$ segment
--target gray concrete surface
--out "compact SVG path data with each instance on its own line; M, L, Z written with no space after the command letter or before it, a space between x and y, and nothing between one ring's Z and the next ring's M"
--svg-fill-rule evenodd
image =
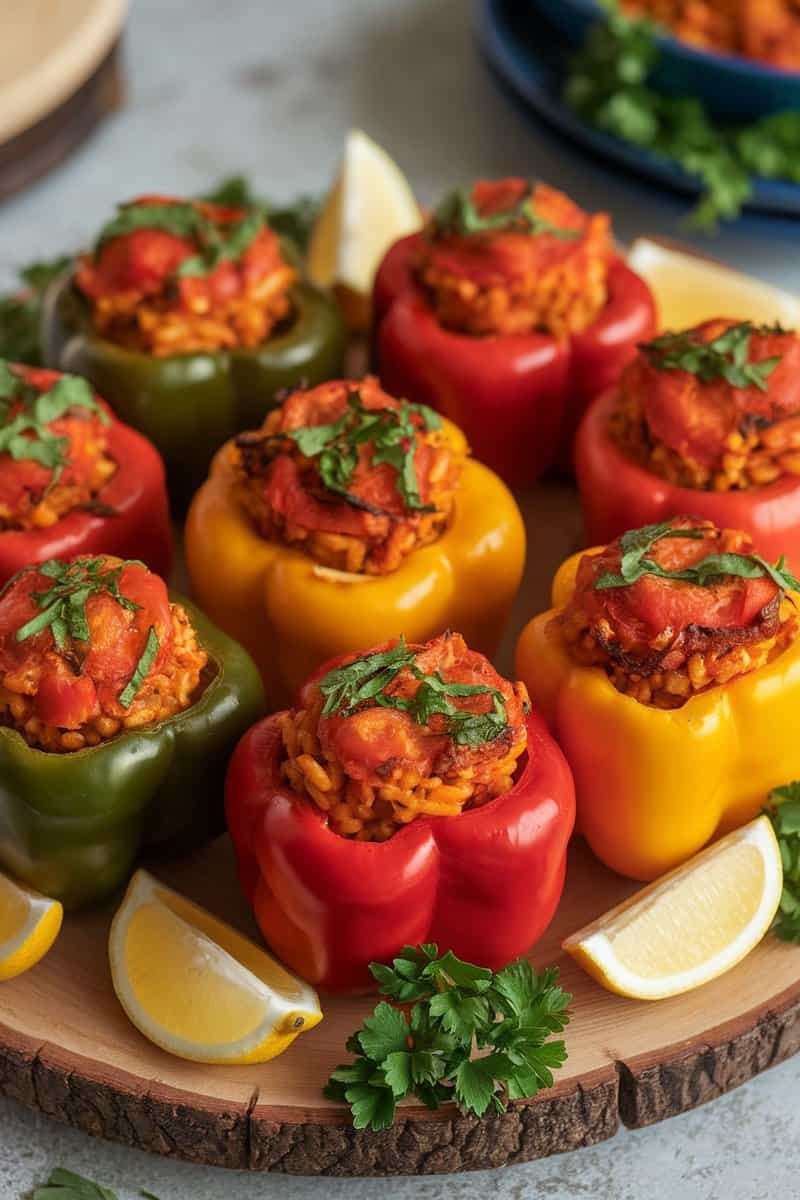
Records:
M332 174L345 129L357 124L389 147L426 201L450 184L479 174L532 173L564 187L589 206L610 209L622 238L645 232L677 233L683 204L615 175L530 128L494 88L474 50L469 0L136 0L127 41L130 102L68 165L26 194L0 208L0 287L12 281L15 265L80 244L111 211L114 201L147 190L197 191L227 172L246 170L265 193L284 200L301 190L318 191ZM601 1200L759 1200L776 1195L800 1197L794 1154L800 1130L800 1060L787 1063L712 1105L651 1129L621 1135L600 1147L500 1172L406 1181L321 1181L229 1174L159 1159L88 1139L8 1102L0 1102L0 1197L17 1200L60 1163L117 1188L121 1200L132 1200L144 1186L163 1200L230 1200L264 1196L287 1200L366 1200L379 1194L397 1200L506 1200L594 1198ZM748 222L705 244L710 251L788 287L798 286L797 233Z

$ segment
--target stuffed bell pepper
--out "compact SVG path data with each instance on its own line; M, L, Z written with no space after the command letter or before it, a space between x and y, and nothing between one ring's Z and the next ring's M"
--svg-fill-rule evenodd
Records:
M574 790L569 768L540 718L531 712L524 686L502 679L483 655L469 649L461 635L448 633L419 646L396 640L368 652L327 663L301 690L297 707L265 719L246 734L233 756L226 781L226 817L237 855L241 882L267 942L303 978L332 991L370 985L369 961L388 961L405 945L433 941L468 960L496 968L525 952L542 933L554 914L563 887L566 848L574 823Z
M589 400L614 383L639 342L655 332L655 306L647 285L615 254L607 214L587 214L559 191L519 179L477 183L471 191L454 192L442 202L422 232L400 240L388 252L378 272L374 291L375 347L381 380L388 390L439 409L463 429L475 454L513 486L529 485L558 457L570 467L573 432Z
M52 285L44 305L42 340L47 364L89 377L123 419L146 434L164 455L171 495L184 504L203 479L214 451L235 432L258 423L272 406L276 392L303 379L315 383L340 370L344 341L343 325L333 303L301 281L282 244L259 210L224 208L204 202L146 196L122 206L73 273Z
M272 708L290 704L302 682L326 659L404 634L420 642L449 627L461 629L472 645L489 655L496 648L522 573L525 548L521 514L504 484L487 468L471 459L462 433L430 409L392 398L370 377L359 382L335 381L291 393L258 431L241 434L218 453L209 478L192 502L186 525L186 555L194 593L210 616L248 648L261 668Z
M637 357L626 367L617 386L595 401L583 421L576 442L576 470L584 511L587 543L606 543L629 527L659 522L686 511L749 534L759 552L772 561L784 553L792 569L800 572L800 338L795 332L728 320L715 320L683 332L665 334L641 346Z
M261 714L263 701L257 671L247 654L186 601L171 600L164 582L139 562L99 556L51 560L22 569L0 593L0 857L2 867L40 890L72 906L98 900L123 882L140 847L189 844L218 831L223 824L222 783L228 756L244 730Z
M139 558L159 574L168 575L172 560L172 536L163 464L157 450L140 434L118 421L83 378L12 364L0 358L0 586L23 567L53 558L105 552L127 558Z
M798 582L780 559L774 566L755 552L749 535L694 518L679 518L626 533L603 549L574 556L561 567L554 582L553 609L535 618L521 633L515 666L563 749L575 776L579 827L600 859L619 873L643 880L653 879L696 853L706 842L757 815L769 790L785 779L800 776L800 744L795 729L800 696L800 624L796 610Z

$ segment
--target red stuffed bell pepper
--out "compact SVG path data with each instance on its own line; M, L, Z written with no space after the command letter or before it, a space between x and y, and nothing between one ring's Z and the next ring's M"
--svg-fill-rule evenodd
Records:
M8 363L0 358L0 586L24 566L59 558L105 553L122 558L143 560L158 575L168 575L172 561L172 535L162 459L148 440L118 420L83 378Z
M785 554L794 572L800 571L800 338L795 332L720 319L680 333L664 335L641 347L638 357L626 367L618 386L597 399L588 412L576 438L576 472L583 505L587 543L607 543L629 528L658 523L686 512L748 533L761 554L771 562Z
M330 991L370 986L369 961L391 959L404 944L434 941L468 960L496 968L528 950L551 921L563 888L566 848L574 824L574 787L565 759L538 716L531 714L525 689L501 678L482 655L468 649L459 634L446 634L420 647L394 641L365 654L334 659L303 687L297 708L265 719L244 736L231 761L226 784L226 816L237 855L242 885L268 943L295 972Z
M435 407L463 428L475 454L513 486L529 485L558 458L570 467L573 433L589 401L615 382L638 343L655 332L655 306L648 287L614 252L607 214L587 214L560 192L519 179L477 183L470 194L457 191L444 200L422 232L400 240L388 252L378 272L374 292L375 342L380 378L389 391Z

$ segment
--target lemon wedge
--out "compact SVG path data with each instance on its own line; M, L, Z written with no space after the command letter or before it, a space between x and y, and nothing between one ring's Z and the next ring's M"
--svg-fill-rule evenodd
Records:
M20 974L36 964L51 948L60 930L63 917L63 908L61 902L48 898L0 873L0 980L8 980Z
M568 938L562 947L603 986L616 993L638 999L659 999L683 993L711 980L733 967L755 947L770 927L780 902L783 876L779 846L768 817L762 816L717 842Z
M312 1028L323 1018L315 990L288 972L266 952L215 916L159 882L145 870L136 871L113 921L109 939L109 955L114 989L129 1019L143 1035L168 1052L183 1058L209 1063L261 1063L283 1052L299 1034Z
M385 150L359 130L351 130L346 137L342 165L312 231L307 256L306 269L311 282L322 288L335 290L351 323L362 328L368 320L370 295L376 271L385 253L396 240L419 229L422 223L422 214L407 179Z
M663 330L678 330L688 328L709 319L723 317L765 324L779 323L788 329L800 328L800 298L717 262L669 248L643 237L634 242L627 257L628 265L650 285L657 303L659 328Z

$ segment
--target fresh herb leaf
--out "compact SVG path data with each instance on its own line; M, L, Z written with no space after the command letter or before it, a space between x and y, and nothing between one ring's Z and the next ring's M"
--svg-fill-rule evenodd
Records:
M800 781L795 781L770 791L766 811L772 823L779 845L783 869L783 888L778 912L773 926L777 936L786 941L800 942Z
M347 397L347 410L334 422L297 429L276 436L276 441L287 439L294 441L303 457L316 459L321 482L328 490L344 497L349 503L380 513L351 493L348 489L359 461L359 446L368 445L373 465L387 464L395 468L397 489L407 509L420 512L432 512L433 507L421 503L415 465L415 457L418 429L411 419L413 414L421 417L425 430L439 429L442 421L435 412L424 405L401 403L397 409L390 408L371 410L365 408L358 390L354 388Z
M210 203L224 207L257 209L264 215L274 231L294 244L301 253L306 250L312 229L321 208L320 198L304 195L285 205L276 205L256 194L250 181L244 175L238 174L223 179L215 188L201 198Z
M320 689L324 698L322 716L337 714L347 717L366 704L407 712L419 724L428 725L436 714L445 717L445 731L456 745L481 745L494 740L503 734L508 725L504 696L498 690L482 685L468 685L445 682L438 673L427 675L415 666L415 654L407 649L405 640L402 636L396 646L389 650L366 655L328 673L320 682ZM386 690L403 670L409 670L420 685L410 698L387 694ZM492 697L492 711L485 713L473 713L457 708L452 699L486 695Z
M774 114L744 127L716 124L699 100L691 97L674 97L657 91L648 83L661 55L655 37L659 28L648 19L623 14L618 0L600 0L605 11L604 19L590 27L584 46L573 59L566 76L562 93L566 103L585 121L611 135L674 161L700 184L702 194L689 219L695 227L712 231L720 220L735 219L752 193L752 175L800 180L800 160L796 151L800 141L800 112L790 111Z
M702 383L722 379L733 387L743 388L754 386L765 393L768 388L767 380L782 359L780 355L757 362L748 362L750 339L753 333L766 334L781 330L763 326L756 328L749 320L732 326L710 342L700 342L693 339L689 331L665 334L639 347L651 364L659 370L685 370L696 376Z
M96 250L106 241L142 230L156 230L166 232L181 238L202 241L216 236L216 225L192 203L179 201L171 204L153 204L131 203L120 206L116 215L101 229L96 242Z
M465 236L493 232L518 231L534 235L548 234L567 241L580 237L580 231L558 226L539 215L533 205L533 185L529 185L528 190L519 202L507 210L482 216L473 202L470 189L466 188L455 189L446 195L435 210L432 219L432 230L436 236Z
M736 553L712 554L683 569L666 569L646 554L656 542L665 538L704 538L704 530L697 528L676 528L669 521L626 532L621 539L622 554L619 573L605 572L593 583L596 591L628 586L647 575L674 581L684 581L703 587L711 586L726 575L749 579L768 577L783 591L800 590L800 582L787 567L784 555L773 566L757 554L744 555Z
M439 957L437 946L431 944L405 948L390 966L373 962L370 967L383 995L402 1005L412 1004L409 1014L382 1001L346 1045L356 1058L334 1070L324 1094L350 1105L356 1128L386 1129L393 1121L396 1102L411 1094L431 1108L453 1100L465 1111L481 1115L491 1108L502 1113L509 1100L530 1097L553 1082L552 1072L567 1059L564 1042L549 1040L567 1026L570 996L558 986L558 969L551 968L539 974L527 960L518 960L499 973L460 960L450 951Z
M223 233L218 232L214 238L210 239L199 254L183 261L176 272L178 277L201 277L211 273L224 261L238 261L253 242L264 227L264 219L259 212L252 212Z
M69 437L56 434L49 427L50 423L74 411L83 411L96 415L104 425L110 425L110 419L101 405L97 402L87 381L77 376L65 375L56 380L48 390L41 392L18 376L6 361L0 359L0 453L7 453L15 460L35 461L53 470L47 488L53 486L68 463ZM16 411L11 415L12 406L16 406Z
M160 647L160 643L154 627L150 626L144 648L129 682L120 694L118 699L121 706L125 709L129 708L146 678L152 666Z
M322 716L326 717L338 713L346 716L379 693L393 680L402 668L413 663L415 655L407 647L402 635L395 647L387 651L377 652L360 657L327 673L320 682L320 690L324 698Z
M42 303L45 290L53 280L59 277L71 265L72 257L60 257L51 261L40 261L32 263L20 270L20 286L16 291L0 297L0 357L19 363L37 366L42 365L43 357L39 337Z
M121 606L132 611L138 610L140 606L120 592L118 580L124 567L130 564L124 562L112 568L106 566L105 559L100 557L68 563L58 559L49 559L36 569L54 582L46 591L31 592L30 599L40 611L16 631L16 641L22 641L50 629L56 646L60 650L66 649L68 638L88 643L90 635L85 606L89 595L106 592Z
M52 1169L46 1185L35 1189L31 1200L117 1200L116 1193L100 1184L60 1167Z

